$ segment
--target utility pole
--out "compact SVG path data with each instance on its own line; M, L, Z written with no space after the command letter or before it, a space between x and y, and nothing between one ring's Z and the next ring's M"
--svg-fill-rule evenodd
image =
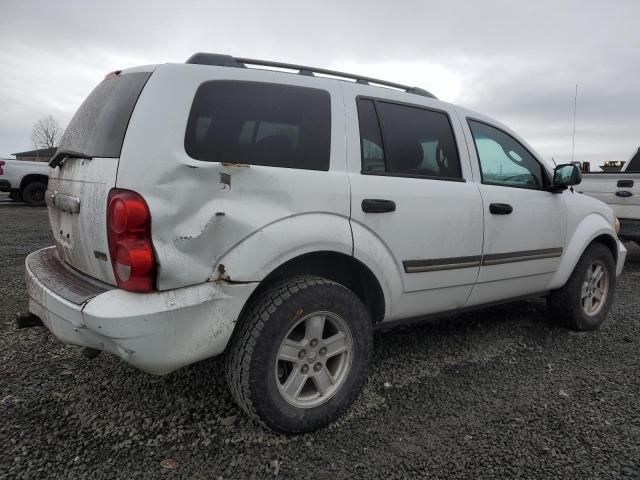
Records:
M578 84L576 84L575 87L574 105L573 126L572 145L571 160L572 164L574 160L575 142L576 122L576 120L577 100L578 90Z

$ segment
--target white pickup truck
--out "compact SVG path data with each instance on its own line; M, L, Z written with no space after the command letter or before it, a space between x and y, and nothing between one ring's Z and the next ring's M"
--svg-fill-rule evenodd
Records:
M618 237L624 240L631 240L640 244L640 147L620 172L609 172L587 173L583 175L581 184L576 187L579 192L598 199L608 204L613 210L621 225Z
M44 162L39 162L5 159L0 161L0 192L10 192L11 200L18 201L22 200L33 206L45 206L45 194L48 182L49 168L48 163Z

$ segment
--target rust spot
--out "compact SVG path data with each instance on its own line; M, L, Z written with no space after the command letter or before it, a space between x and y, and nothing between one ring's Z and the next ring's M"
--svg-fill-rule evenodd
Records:
M226 269L224 265L225 264L219 264L217 269L220 274L220 275L224 275Z

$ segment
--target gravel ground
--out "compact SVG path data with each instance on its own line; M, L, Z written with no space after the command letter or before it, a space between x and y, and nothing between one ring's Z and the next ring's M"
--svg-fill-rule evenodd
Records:
M0 202L0 479L35 478L148 479L291 478L343 479L350 478L640 478L640 310L640 249L632 245L610 318L597 333L576 334L548 324L543 300L520 302L417 326L376 333L373 366L362 395L346 416L329 428L310 434L289 437L265 431L244 417L234 404L225 386L220 359L207 360L164 377L152 377L107 354L88 361L75 347L63 346L43 329L15 330L12 323L15 312L26 308L22 266L26 254L51 243L45 210Z

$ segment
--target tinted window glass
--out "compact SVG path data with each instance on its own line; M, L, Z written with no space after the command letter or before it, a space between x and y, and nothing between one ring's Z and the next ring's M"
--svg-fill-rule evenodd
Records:
M626 167L626 172L629 172L640 173L640 148L632 158L627 168Z
M380 129L373 101L368 99L358 99L358 112L361 141L362 167L362 171L375 172L385 172L385 166L384 155L381 136Z
M318 170L329 170L331 117L330 96L328 92L311 88L254 82L222 81L212 81L202 84L197 90L188 120L185 141L185 149L190 156L199 160Z
M150 76L151 72L138 72L114 76L101 82L91 93L78 109L65 131L60 143L59 147L79 152L94 157L119 157L128 123L138 98L146 82Z
M460 162L451 125L447 114L415 107L399 105L380 101L376 105L382 127L386 162L386 171L392 173L448 178L461 178Z
M500 130L483 123L470 120L469 125L472 132L480 163L482 178L483 182L494 184L519 187L540 188L545 185L545 177L540 163L514 138Z

